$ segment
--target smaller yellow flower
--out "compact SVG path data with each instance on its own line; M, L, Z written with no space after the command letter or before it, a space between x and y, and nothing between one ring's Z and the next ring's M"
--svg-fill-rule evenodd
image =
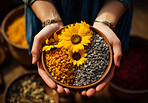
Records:
M85 58L87 55L85 52L85 50L80 50L77 52L71 52L73 51L69 52L69 57L71 61L72 63L73 61L73 64L78 66L83 64L86 60Z
M57 43L58 45L58 34L57 36L56 31L53 36L53 38L47 39L45 40L45 44L47 44L43 47L42 51L50 51L52 47L53 48L58 47Z
M45 44L50 45L57 44L58 42L58 36L55 31L53 37L49 38L51 39L46 39L45 42Z

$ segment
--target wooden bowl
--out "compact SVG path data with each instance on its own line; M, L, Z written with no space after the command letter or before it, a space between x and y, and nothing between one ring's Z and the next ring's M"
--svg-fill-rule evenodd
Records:
M13 87L12 86L20 80L22 80L26 77L34 75L38 77L39 78L40 78L41 82L42 85L46 92L47 93L48 93L51 98L56 102L53 103L59 103L59 97L58 93L54 90L48 87L40 77L36 71L31 71L33 72L29 72L17 77L12 80L13 81L9 83L4 92L4 94L3 103L7 103L7 99L6 101L8 94L9 90Z
M8 45L9 50L13 57L21 64L25 66L33 66L31 61L31 57L28 53L28 47L24 47L16 44L10 41L8 37L7 36L6 32L9 25L18 17L24 14L24 5L23 5L21 6L20 6L14 9L8 13L2 22L2 27L1 25L2 29L2 34Z
M9 54L8 55L8 50L3 37L2 38L1 29L0 27L0 65L1 65L6 61Z
M89 88L94 86L98 84L106 77L109 72L111 68L112 64L113 55L111 46L108 40L104 34L97 29L91 26L90 25L90 29L100 35L104 40L108 46L109 48L110 57L108 66L105 71L101 78L95 82L88 85L82 86L72 86L66 85L55 79L51 76L46 65L45 56L45 52L42 52L41 59L43 67L48 75L49 75L50 78L58 84L64 87L68 88L72 90L79 90ZM58 30L57 29L56 33L59 34L63 28L62 28Z

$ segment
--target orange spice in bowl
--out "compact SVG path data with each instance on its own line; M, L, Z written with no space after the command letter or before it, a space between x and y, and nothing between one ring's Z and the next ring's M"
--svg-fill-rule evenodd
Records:
M26 47L28 47L27 40L26 42L25 29L25 15L24 14L20 16L13 20L13 21L8 27L6 32L9 40L14 43L21 46Z
M69 85L73 85L74 77L75 79L74 72L75 68L73 64L71 63L69 58L68 57L67 50L64 48L60 48L62 49L56 48L58 49L53 49L49 51L49 52L45 54L46 62L46 64L52 77L64 84Z

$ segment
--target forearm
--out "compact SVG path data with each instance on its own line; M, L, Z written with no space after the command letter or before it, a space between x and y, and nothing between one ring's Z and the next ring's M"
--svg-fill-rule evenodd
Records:
M98 14L96 18L96 20L106 20L104 21L112 22L114 26L116 25L119 19L125 11L126 9L124 5L120 2L115 0L107 0Z
M60 20L61 19L52 1L53 0L36 0L31 6L32 9L36 15L40 20L42 22L48 19L59 19Z

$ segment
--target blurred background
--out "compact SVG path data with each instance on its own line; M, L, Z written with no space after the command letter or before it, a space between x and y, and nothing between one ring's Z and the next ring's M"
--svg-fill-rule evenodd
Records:
M120 68L119 69L115 71L115 74L113 79L110 84L107 85L100 93L96 93L94 97L89 98L85 97L83 97L79 94L72 94L69 96L62 95L58 95L59 101L61 103L96 103L100 102L107 103L116 103L127 102L144 103L148 103L148 82L147 84L148 78L148 53L148 19L148 5L147 7L148 1L146 0L135 0L134 11L131 31L130 48L130 50L124 53ZM7 87L17 78L23 75L23 74L32 72L36 71L36 66L32 65L31 64L31 58L27 53L27 47L23 46L25 44L19 45L14 44L16 43L11 43L8 38L4 36L4 32L6 32L6 27L8 27L8 25L12 23L12 18L13 18L17 15L19 15L19 13L14 14L11 19L7 19L7 21L4 20L8 17L5 16L13 9L23 4L21 0L3 0L0 4L0 25L1 23L0 30L0 103L3 103L7 97L6 95L7 93ZM22 30L21 31L17 30L15 31L16 35L18 31L22 33L23 32L22 28L18 28ZM21 13L22 15L23 11L23 7L19 7ZM10 33L11 35L11 31L10 29ZM13 41L13 37L9 37L12 38ZM120 79L116 79L116 78L116 77ZM23 25L25 24L20 24Z

